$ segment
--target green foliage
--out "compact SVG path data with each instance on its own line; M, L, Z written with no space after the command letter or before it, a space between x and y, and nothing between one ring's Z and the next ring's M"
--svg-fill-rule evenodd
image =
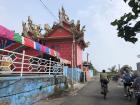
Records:
M83 65L88 65L89 69L94 70L94 67L91 62L89 63L88 64L85 60L83 63Z
M118 37L120 37L124 39L126 41L134 43L139 40L136 38L137 33L139 33L140 31L140 23L139 19L140 9L140 0L124 0L125 4L126 2L132 10L131 12L127 13L125 13L122 17L121 15L120 19L116 19L112 22L111 23L112 26L117 26L118 33ZM132 24L133 22L133 26Z
M109 78L116 77L118 76L118 70L116 69L116 65L113 66L107 69L109 70L108 75Z
M116 66L115 65L110 68L107 69L111 72L110 73L116 74L117 72Z
M90 65L88 66L89 68L89 69L94 71L94 75L96 75L98 72L91 62L89 63L88 64L85 60L83 63L83 65Z

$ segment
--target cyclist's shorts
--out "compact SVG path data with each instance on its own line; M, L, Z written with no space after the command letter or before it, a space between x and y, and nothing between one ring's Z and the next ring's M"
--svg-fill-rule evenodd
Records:
M130 83L124 83L124 87L131 86L132 85L131 81Z
M105 79L101 79L101 83L108 84L109 81Z

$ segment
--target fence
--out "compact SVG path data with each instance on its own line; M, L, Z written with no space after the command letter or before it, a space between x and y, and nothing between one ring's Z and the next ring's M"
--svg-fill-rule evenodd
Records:
M59 62L53 61L52 62L51 57L49 60L41 58L28 55L25 54L25 51L22 52L24 53L19 53L15 52L2 49L0 49L0 73L3 74L7 73L10 74L12 73L19 74L22 76L24 74L40 74L57 75L63 75L63 64Z

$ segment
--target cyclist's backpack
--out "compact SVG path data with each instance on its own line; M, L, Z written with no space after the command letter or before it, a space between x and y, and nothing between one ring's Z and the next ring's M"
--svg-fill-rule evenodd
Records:
M123 78L125 81L125 83L129 83L132 82L132 76L131 78L130 74L125 74Z

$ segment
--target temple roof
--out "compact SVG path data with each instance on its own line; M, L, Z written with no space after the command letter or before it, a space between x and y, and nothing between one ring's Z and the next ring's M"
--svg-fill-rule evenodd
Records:
M74 21L75 20L70 20L63 7L62 7L60 11L59 9L59 20L58 22L54 22L53 26L51 27L47 24L44 25L45 34L43 35L42 36L41 32L43 29L39 26L41 25L37 25L33 24L32 20L31 19L29 15L28 19L26 24L25 22L22 23L23 29L22 35L26 37L29 37L34 40L40 42L42 39L43 41L48 38L54 39L52 38L57 39L58 39L58 38L58 37L51 37L51 36L53 33L54 32L59 28L61 28L66 31L71 35L72 35L72 38L76 38L75 39L78 43L82 43L83 44L83 48L89 47L88 46L84 39L85 25L81 27L80 20L77 20L76 24ZM59 36L59 38L59 40L60 38Z

